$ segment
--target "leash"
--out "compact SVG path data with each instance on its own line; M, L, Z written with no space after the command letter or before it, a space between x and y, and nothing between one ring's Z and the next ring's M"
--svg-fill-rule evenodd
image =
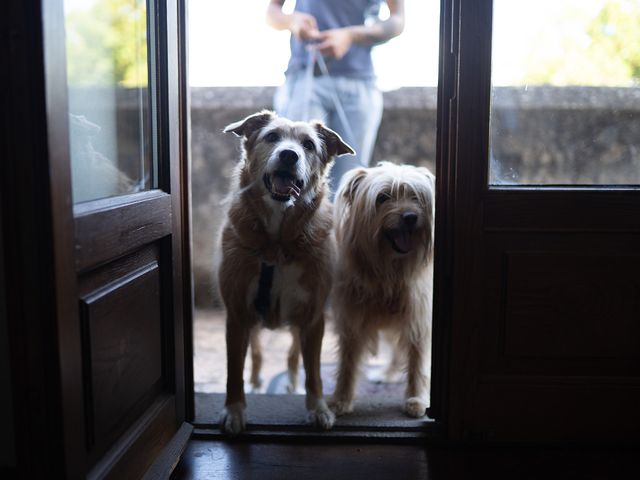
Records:
M321 74L327 78L331 85L330 93L334 107L343 126L344 130L350 141L354 141L355 138L342 104L338 95L335 80L330 74L324 58L315 48L307 48L309 57L307 63L305 71L305 82L303 96L304 103L303 116L304 120L309 120L309 109L313 87L315 65L317 64L320 70Z

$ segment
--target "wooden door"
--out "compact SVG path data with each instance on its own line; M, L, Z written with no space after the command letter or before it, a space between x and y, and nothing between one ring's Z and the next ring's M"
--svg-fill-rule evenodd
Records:
M191 300L189 284L186 138L183 2L101 0L85 3L62 0L43 2L47 118L51 168L52 227L54 243L58 333L66 474L71 477L139 478L191 413L188 350Z
M447 396L435 402L445 413L450 437L486 440L539 440L572 441L637 438L640 428L640 331L640 284L637 273L640 266L640 191L637 185L493 185L490 176L490 137L492 25L494 3L490 0L453 0L444 2L440 101L439 105L442 122L437 221L440 234L435 256L444 267L437 299L439 309L450 315L450 324L439 323L433 328L449 342L448 363L434 365L434 383L443 385L449 377ZM522 15L512 21L527 22L526 9L537 8L534 2L522 3Z

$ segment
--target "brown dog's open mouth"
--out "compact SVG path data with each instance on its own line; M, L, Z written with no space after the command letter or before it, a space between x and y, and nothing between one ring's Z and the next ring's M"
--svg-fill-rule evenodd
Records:
M401 254L406 254L410 252L414 247L414 239L413 232L408 229L400 228L402 229L388 230L385 231L385 235L392 247L395 251Z
M292 196L296 199L299 198L304 184L302 180L299 180L294 176L287 172L281 171L276 171L271 174L265 174L263 180L266 188L271 193L271 197L275 200L284 202L289 200Z

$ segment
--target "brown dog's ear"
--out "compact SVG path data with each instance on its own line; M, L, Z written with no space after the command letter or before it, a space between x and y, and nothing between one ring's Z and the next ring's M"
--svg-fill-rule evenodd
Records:
M231 124L225 127L223 131L225 133L233 133L238 136L247 138L254 132L262 128L270 122L276 116L274 112L265 110L249 116L242 120Z
M341 198L349 204L352 204L358 189L363 179L367 176L368 172L365 168L357 168L348 171L343 175L336 194L337 197Z
M327 127L321 121L314 121L312 124L327 147L328 158L331 159L332 157L347 154L355 154L353 148L343 141L341 137L335 132Z

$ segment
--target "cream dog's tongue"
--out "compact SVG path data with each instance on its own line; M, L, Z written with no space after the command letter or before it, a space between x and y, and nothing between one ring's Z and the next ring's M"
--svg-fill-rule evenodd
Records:
M413 240L412 235L408 232L404 230L398 230L393 233L392 236L393 241L398 249L405 253L411 251L413 247Z

